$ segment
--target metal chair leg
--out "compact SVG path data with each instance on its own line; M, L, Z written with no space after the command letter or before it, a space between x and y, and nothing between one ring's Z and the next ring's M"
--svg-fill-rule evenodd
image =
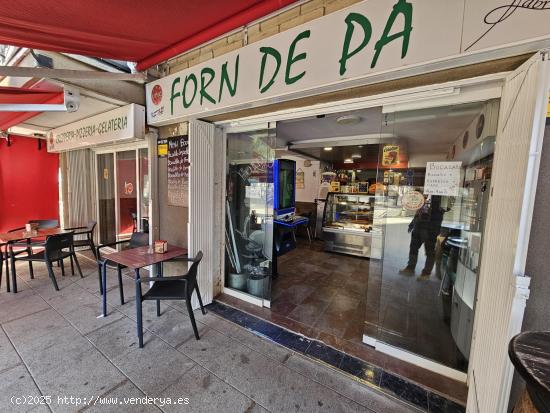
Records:
M53 284L56 291L59 291L59 288L56 280L55 275L53 271L53 266L51 261L47 261L46 264L48 271L49 276Z
M194 314L191 307L190 299L187 299L186 302L187 309L189 314L189 317L191 321L194 333L195 336L197 340L201 340L200 339L196 323L194 316Z
M65 271L64 260L59 260L58 262L61 267L62 278L63 277L65 276Z
M142 313L142 305L141 284L139 274L139 269L135 269L136 279L136 298L135 296L136 304L136 311L137 327L137 331L139 347L143 349L143 336Z
M120 266L121 265L117 265L117 272L119 285L119 289L120 299L121 305L124 305L124 294L122 278L122 270Z
M71 272L72 276L76 275L75 274L74 267L73 257L71 254L70 258Z
M71 264L74 258L74 264L75 264L77 269L80 276L80 278L84 278L77 258L75 253L73 251L73 256L71 256ZM73 274L74 276L74 273Z
M13 253L9 255L11 255L11 267L12 279L13 293L17 293L17 289L16 272L15 259Z
M203 315L206 315L206 312L204 308L201 295L199 290L198 283L196 283L195 286L195 288L197 295L198 300L200 305L201 311Z

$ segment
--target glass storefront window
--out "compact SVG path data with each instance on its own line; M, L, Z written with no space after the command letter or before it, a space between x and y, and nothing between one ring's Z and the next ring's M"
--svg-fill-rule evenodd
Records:
M117 172L118 223L118 237L128 236L133 232L137 230L138 223L137 208L136 156L136 155L136 150L116 152Z
M244 292L261 299L269 300L271 287L273 236L273 169L275 136L274 131L267 129L246 133L231 133L227 135L226 224L226 260L225 283L226 287Z

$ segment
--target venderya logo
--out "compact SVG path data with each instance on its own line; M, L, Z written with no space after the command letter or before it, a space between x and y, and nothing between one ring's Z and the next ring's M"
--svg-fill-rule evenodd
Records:
M495 27L511 17L512 15L520 10L531 12L536 11L550 11L550 0L512 0L511 3L504 4L493 9L486 14L484 18L484 23L489 26L486 31L464 50L467 51L489 34Z
M154 105L159 105L162 100L162 89L160 85L155 85L152 90L151 93L151 99Z

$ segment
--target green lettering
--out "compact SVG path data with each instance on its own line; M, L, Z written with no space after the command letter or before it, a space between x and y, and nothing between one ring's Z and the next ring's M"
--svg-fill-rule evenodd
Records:
M180 77L176 77L172 83L171 92L171 96L170 100L171 106L171 115L173 115L174 111L174 105L173 103L175 98L179 97L180 96L180 92L174 93L175 86L180 82Z
M238 54L235 61L235 65L234 80L233 85L231 85L227 68L228 62L225 62L222 66L221 72L221 76L218 101L220 102L222 98L223 89L225 84L231 97L235 95L237 87L239 66L239 56Z
M287 61L285 76L285 84L289 85L294 83L301 79L307 72L304 71L292 77L290 75L291 66L296 62L300 60L304 60L307 55L305 52L294 56L296 45L300 40L310 37L310 30L306 30L297 35L291 44L289 49L289 53Z
M362 50L368 43L372 35L372 26L368 18L361 14L357 13L349 13L345 20L347 27L341 57L339 61L340 65L340 76L344 75L347 69L347 61ZM354 34L355 28L354 22L360 25L363 30L363 39L359 45L352 51L350 51L350 45Z
M261 65L259 84L260 93L264 93L272 86L279 71L281 63L281 55L276 49L269 47L261 47L260 50L263 54ZM276 62L276 67L272 76L265 86L262 87L263 82L266 68L267 59L268 55L272 56Z
M405 0L399 0L394 6L386 25L382 36L376 44L375 49L376 51L371 65L371 69L375 67L382 50L385 46L400 37L403 37L402 51L401 56L402 59L407 55L410 38L410 34L412 30L412 18L413 8L411 3L409 3ZM390 35L389 34L397 18L401 13L404 18L404 26L403 31Z
M186 109L190 107L193 102L197 92L197 87L198 83L195 74L191 73L185 77L184 85L183 90L182 96L183 100L183 107ZM189 81L192 81L193 85L193 92L192 97L190 101L187 101L186 97L187 95L187 86Z
M216 105L215 99L206 92L206 88L211 84L215 76L215 72L212 68L204 67L201 71L201 77L200 100L200 104L203 105L203 98ZM207 80L205 75L210 76Z

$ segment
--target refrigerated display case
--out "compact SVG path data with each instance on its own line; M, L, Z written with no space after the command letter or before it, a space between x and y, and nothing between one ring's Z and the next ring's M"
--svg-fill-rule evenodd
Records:
M357 194L329 193L326 198L322 226L323 238L326 251L348 254L363 257L368 257L379 258L381 256L373 257L372 246L372 238L380 235L373 231L373 223L375 196L367 194Z

